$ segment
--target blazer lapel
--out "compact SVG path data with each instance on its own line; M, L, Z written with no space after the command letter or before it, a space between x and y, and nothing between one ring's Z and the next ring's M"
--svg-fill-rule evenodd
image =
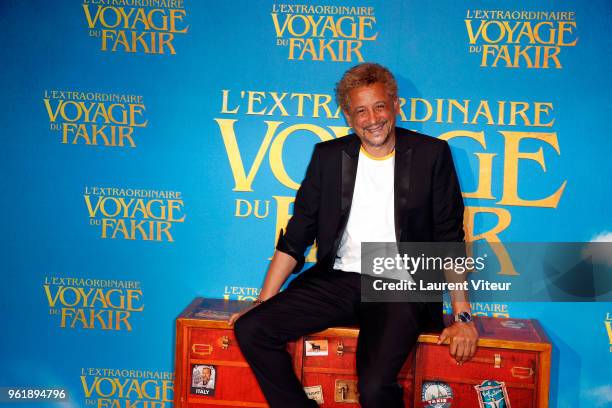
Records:
M394 210L395 232L397 242L400 242L402 235L402 227L403 223L402 216L403 212L402 209L406 207L408 201L411 173L411 167L413 151L406 138L410 136L401 135L399 129L396 128L396 148L394 178Z
M349 135L353 138L342 152L341 194L341 214L339 226L339 231L344 231L348 218L352 202L355 184L358 163L360 142L356 135Z

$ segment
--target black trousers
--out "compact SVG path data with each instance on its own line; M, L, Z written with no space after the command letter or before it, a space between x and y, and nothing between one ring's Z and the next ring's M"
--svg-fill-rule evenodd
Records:
M286 350L286 343L302 336L334 326L358 324L360 328L356 357L360 406L366 408L383 408L403 407L402 389L396 380L399 372L420 334L424 329L440 329L442 324L442 306L432 308L430 304L398 302L361 303L361 274L331 270L319 270L314 268L303 273L291 282L288 288L241 316L235 323L235 332L241 351L250 365L271 408L284 408L317 407L316 402L307 398L302 386L293 371L291 357Z

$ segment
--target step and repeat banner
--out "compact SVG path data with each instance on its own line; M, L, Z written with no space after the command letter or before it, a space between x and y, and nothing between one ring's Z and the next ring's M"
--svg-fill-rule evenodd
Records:
M68 396L65 407L171 407L173 398L174 320L195 296L232 299L256 298L279 233L291 216L293 200L315 143L344 136L349 130L332 91L344 70L368 60L386 65L397 77L402 105L397 125L450 141L466 204L465 230L469 239L490 242L612 241L610 138L611 3L607 1L351 1L286 2L264 1L126 0L4 1L0 5L2 65L2 144L0 164L2 171L2 325L0 387L64 388ZM612 303L518 303L473 303L475 315L539 319L554 346L551 380L551 407L603 407L612 405ZM500 275L521 275L511 262L501 262Z

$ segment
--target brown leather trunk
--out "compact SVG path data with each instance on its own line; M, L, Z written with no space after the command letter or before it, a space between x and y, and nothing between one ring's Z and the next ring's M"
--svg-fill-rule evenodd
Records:
M477 353L472 360L459 366L450 355L448 345L436 345L438 334L421 334L418 345L405 363L398 378L404 390L405 407L432 407L432 395L437 396L440 404L446 399L453 407L470 408L480 406L479 392L493 394L506 399L506 408L543 408L548 406L551 346L537 320L503 319L480 317L476 321L480 336ZM178 408L231 407L268 407L251 371L238 348L232 329L227 323L227 318L233 313L247 306L249 302L196 298L179 317L176 324L175 397L174 406ZM321 407L358 407L357 379L355 369L355 354L357 345L358 327L337 327L309 335L287 346L293 358L295 372L311 398L322 401Z

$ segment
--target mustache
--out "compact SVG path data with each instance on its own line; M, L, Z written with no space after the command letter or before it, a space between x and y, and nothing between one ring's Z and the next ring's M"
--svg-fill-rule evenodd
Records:
M370 125L366 127L364 127L365 130L369 130L377 128L384 126L387 122L388 121L382 121L375 124Z

